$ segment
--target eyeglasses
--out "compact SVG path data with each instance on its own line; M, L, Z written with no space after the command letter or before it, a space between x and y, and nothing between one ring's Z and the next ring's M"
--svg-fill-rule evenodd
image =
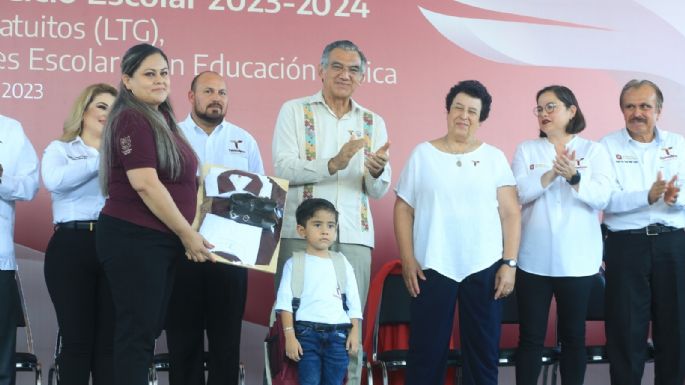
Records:
M543 107L544 106L536 106L533 110L534 115L537 116L541 116L543 113L543 111L549 114L553 113L557 108L559 106L555 103L552 102L548 103Z
M328 68L334 72L335 73L341 73L345 71L347 71L348 74L353 77L357 77L361 76L361 68L358 66L345 66L339 63L331 63Z

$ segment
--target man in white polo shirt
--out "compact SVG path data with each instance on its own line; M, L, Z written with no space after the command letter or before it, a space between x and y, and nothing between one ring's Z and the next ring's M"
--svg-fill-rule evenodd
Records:
M606 332L612 385L640 384L646 359L649 322L652 321L652 334L655 350L655 385L682 385L685 379L685 231L684 201L678 198L680 178L685 178L685 139L680 135L658 129L656 125L662 110L663 96L657 85L647 80L632 80L623 87L620 98L620 105L625 121L626 127L603 138L602 142L608 150L615 170L617 186L605 211L604 222L609 229L605 245L606 277Z
M15 279L15 272L17 268L13 238L15 214L15 200L32 200L38 189L38 159L34 149L26 136L20 123L13 119L0 115L0 385L13 385L15 378L14 355L16 347L16 328L21 316L21 311L18 291Z
M239 373L241 328L247 291L247 269L221 264L198 264L185 260L179 262L167 319L167 339L170 356L170 385L205 385L203 364L204 342L204 330L207 330L209 365L207 385L237 384ZM257 142L247 131L224 120L227 111L228 93L225 81L218 73L208 71L199 74L193 79L188 96L192 109L189 115L179 126L198 156L201 168L203 164L213 164L264 175L264 168Z

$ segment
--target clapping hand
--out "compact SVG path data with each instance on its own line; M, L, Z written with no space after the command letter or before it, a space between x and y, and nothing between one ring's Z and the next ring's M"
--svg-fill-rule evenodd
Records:
M357 138L355 134L351 132L350 138L341 148L338 153L332 158L330 160L328 164L329 173L332 175L341 170L346 169L350 161L355 154L365 146L366 142L366 137Z
M389 158L388 151L390 146L390 142L386 142L383 146L378 149L375 153L370 153L366 158L365 162L365 166L369 171L369 172L374 178L378 178L383 172L386 164Z
M680 189L678 185L677 180L678 176L676 175L667 183L667 187L663 197L664 201L667 205L674 205L677 200Z
M561 176L567 180L569 180L577 173L576 166L576 151L570 151L564 147L563 150L557 147L557 155L553 162L553 169L556 174Z
M667 205L672 205L676 202L680 189L677 185L677 175L673 176L668 182L663 179L663 175L661 171L658 171L656 180L652 185L648 193L648 203L651 205L663 197L664 201Z

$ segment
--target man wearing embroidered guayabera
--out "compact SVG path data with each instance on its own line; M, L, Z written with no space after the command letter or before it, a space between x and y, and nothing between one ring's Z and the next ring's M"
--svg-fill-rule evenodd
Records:
M352 100L352 95L363 80L367 64L365 56L354 43L345 40L332 42L324 48L318 73L322 80L322 90L311 96L288 101L282 106L276 123L272 149L275 175L290 181L285 210L275 284L278 289L284 262L296 251L305 250L306 242L297 235L296 228L295 210L303 200L314 197L326 199L334 203L340 213L337 242L330 246L332 250L342 252L348 259L354 270L358 286L362 309L365 305L370 280L371 252L374 245L374 229L368 198L381 198L389 189L391 178L388 150L389 146L385 124L381 117ZM359 384L362 354L358 353L356 357L351 357L348 372L348 384Z

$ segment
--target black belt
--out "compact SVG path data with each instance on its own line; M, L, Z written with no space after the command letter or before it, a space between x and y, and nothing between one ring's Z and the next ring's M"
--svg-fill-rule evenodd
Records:
M299 326L309 327L318 332L328 332L341 331L345 331L349 330L353 325L349 323L341 324L328 324L318 323L306 321L296 321L296 325Z
M55 226L55 231L60 229L65 230L78 230L91 231L95 231L97 223L97 221L70 221L68 222L57 223Z
M643 228L637 229L620 230L618 231L611 231L612 233L627 234L637 234L651 236L678 231L682 231L684 229L658 224L651 224Z

